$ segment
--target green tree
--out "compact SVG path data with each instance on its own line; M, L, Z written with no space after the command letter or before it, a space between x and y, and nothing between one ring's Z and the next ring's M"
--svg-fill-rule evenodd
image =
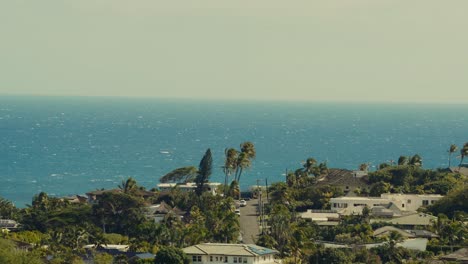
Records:
M178 168L168 173L160 178L160 182L162 183L171 182L190 182L194 180L197 174L197 168L193 166L186 166L188 167L184 167Z
M95 264L112 264L113 262L113 256L109 254L105 253L99 253L95 255L93 260Z
M447 155L449 155L448 160L448 166L450 169L451 165L451 162L452 154L456 152L458 149L458 148L455 144L451 144L448 150L446 151L450 154Z
M201 195L205 188L205 184L209 181L209 178L212 172L212 157L211 150L209 149L208 148L200 162L199 167L195 181L196 185L197 186L195 191L198 196L202 196Z
M156 254L154 263L157 264L188 264L191 262L190 261L183 251L181 249L173 247L162 247Z
M1 197L0 198L0 219L12 219L17 220L19 211L13 204L12 202Z
M422 158L417 154L416 154L410 158L409 165L418 166L416 167L421 167L422 165Z
M407 165L409 161L408 158L409 157L404 156L400 156L398 160L398 163L396 163L400 166L403 165Z
M235 180L240 184L240 179L242 174L245 169L251 167L252 163L252 160L255 159L256 155L256 150L254 145L252 142L246 141L248 142L243 142L240 146L240 152L237 157L236 174Z
M460 154L461 160L460 159L459 169L460 169L463 163L464 158L467 156L468 156L468 142L466 142L463 146L464 147L460 150Z
M229 149L225 149L225 162L223 167L223 171L225 175L225 187L229 186L228 185L228 178L236 171L237 167L237 161L239 152L236 149L232 148L227 148ZM226 195L227 189L226 187L223 194Z
M136 180L131 177L130 176L127 180L123 181L122 182L118 187L126 194L133 194L138 190L138 186Z

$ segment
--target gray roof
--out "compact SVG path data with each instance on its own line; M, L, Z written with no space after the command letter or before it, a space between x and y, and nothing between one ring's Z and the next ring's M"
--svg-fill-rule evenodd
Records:
M411 238L415 236L407 231L391 226L385 226L375 230L373 234L375 236L379 236L386 235L393 231L396 232L400 233L403 237L407 238Z
M422 213L417 213L413 214L400 217L389 219L371 219L371 223L378 222L382 222L391 223L397 225L406 225L423 226L427 226L432 224L432 221L435 221L437 218L431 215L426 214Z
M218 255L241 256L260 256L273 254L277 254L279 252L272 249L266 248L252 244L234 244L212 243L205 243L188 247L183 249L186 254L193 255Z

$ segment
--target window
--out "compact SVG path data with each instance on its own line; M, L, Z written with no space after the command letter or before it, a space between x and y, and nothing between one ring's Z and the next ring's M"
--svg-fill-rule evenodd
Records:
M434 204L435 202L435 200L431 200L431 204Z
M210 256L210 262L213 262L213 256Z
M409 198L407 201L408 204L411 204L411 200Z
M402 208L406 207L405 206L405 204L402 204Z
M202 260L201 256L197 256L197 261L199 262L203 261Z
M226 255L224 258L224 262L227 263L228 261L228 257Z
M243 263L247 263L247 258L245 256L243 259Z
M238 262L238 258L236 257L233 258L233 263L238 263L237 260Z
M423 206L425 206L429 205L429 201L427 200L423 200L422 203Z

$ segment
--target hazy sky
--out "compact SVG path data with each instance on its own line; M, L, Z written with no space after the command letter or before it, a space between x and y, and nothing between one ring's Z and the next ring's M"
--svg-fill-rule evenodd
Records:
M468 1L464 0L325 0L321 1L229 0L164 0L64 0L50 1L0 0L0 94L92 95L246 99L383 101L452 102L468 102Z

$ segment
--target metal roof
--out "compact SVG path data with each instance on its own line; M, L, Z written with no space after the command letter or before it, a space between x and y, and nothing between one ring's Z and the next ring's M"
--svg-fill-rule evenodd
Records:
M260 256L272 254L276 254L279 252L272 249L266 248L252 244L234 244L212 243L204 243L185 248L183 250L186 254L195 255L218 255L241 256Z

